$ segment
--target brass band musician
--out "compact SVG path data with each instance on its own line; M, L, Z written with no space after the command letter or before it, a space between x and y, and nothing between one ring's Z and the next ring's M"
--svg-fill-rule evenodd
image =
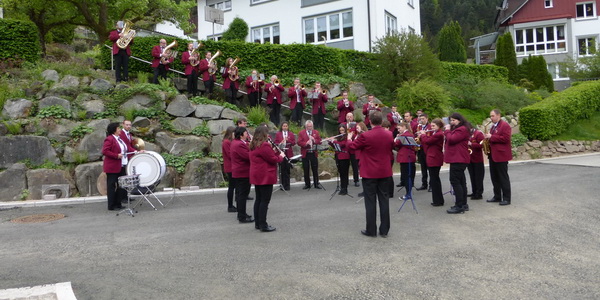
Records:
M261 79L256 69L254 69L251 73L246 79L245 84L247 91L248 99L251 107L256 107L259 103L260 97L262 93L262 88L265 84L264 80Z
M307 95L304 85L300 85L300 79L295 77L294 81L294 85L288 89L288 96L290 100L290 108L292 111L291 121L296 123L300 125L302 118L302 114L305 107L305 102L304 100ZM312 127L312 121L311 124Z
M368 94L368 102L363 105L363 109L362 112L364 116L364 122L366 126L370 129L371 127L369 117L372 112L377 111L381 111L381 109L378 104L373 100L375 99L374 95L370 94L369 96Z
M326 113L326 109L325 104L328 100L327 92L321 87L321 82L316 82L313 90L311 94L312 110L313 119L315 128L319 129L323 129L324 123L324 118Z
M115 78L117 83L124 81L128 81L128 64L129 58L132 54L130 46L133 41L133 37L125 49L122 49L116 44L119 39L124 37L125 32L123 31L124 27L124 22L119 20L116 24L116 30L111 31L109 35L109 40L113 42L112 51L113 57L115 64Z
M182 55L181 61L184 66L184 73L187 78L187 90L188 94L194 97L197 95L198 83L198 72L199 70L197 62L198 62L198 53L194 51L194 43L189 43L187 49L189 50L185 52Z
M270 83L266 83L265 90L267 92L267 96L266 103L271 109L270 114L270 121L274 123L278 127L280 123L280 112L282 101L282 93L285 90L283 86L279 81L276 75L272 75L270 79Z

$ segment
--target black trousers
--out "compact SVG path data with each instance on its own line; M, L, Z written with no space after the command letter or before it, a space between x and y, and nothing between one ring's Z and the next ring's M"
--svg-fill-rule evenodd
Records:
M191 74L189 75L187 75L187 92L193 96L194 98L197 94L198 92L198 75L196 71L197 70L192 70Z
M279 164L280 168L280 174L281 184L285 190L289 190L290 188L290 163L285 160L285 159Z
M228 174L227 172L228 182L228 189L227 194L228 208L232 208L233 207L233 203L234 195L236 188L236 183L237 185L235 178L232 177L232 173L230 171Z
M432 203L437 204L444 204L444 199L442 191L442 186L441 181L439 175L441 167L428 167L430 178L430 186L432 190Z
M213 92L214 86L214 80L212 76L210 76L209 79L203 82L205 87L205 88L204 94L209 96L207 97L211 97Z
M494 195L494 199L508 202L511 203L511 188L510 179L508 173L508 162L494 162L492 157L490 156L489 162L490 166L490 176L493 186Z
M390 226L389 201L389 197L387 193L389 186L389 177L385 178L378 178L374 179L366 178L362 178L364 193L364 198L366 214L366 230L369 234L373 235L377 233L377 226L376 222L377 216L377 211L376 202L379 202L380 216L379 234L388 234Z
M164 80L166 79L166 75L167 73L165 65L161 64L159 64L158 67L154 68L154 73L153 82L154 84L158 84L159 82L158 78L160 77L161 78Z
M277 127L279 127L280 121L280 116L281 104L277 103L276 100L272 100L274 101L270 106L271 109L270 114L270 121L274 123Z
M479 163L470 163L468 166L468 171L471 183L471 190L474 197L482 197L484 190L484 183L485 170L484 163L483 162Z
M300 124L302 120L303 108L301 104L299 103L297 103L293 111L292 112L291 121L296 122L299 124Z
M107 197L108 209L111 210L121 206L121 201L127 199L127 192L118 185L118 177L126 175L126 170L124 166L119 173L106 173L107 177Z
M325 114L324 115L320 109L317 114L313 114L313 121L315 128L319 129L323 129L324 124L324 120Z
M258 92L248 93L248 98L250 106L250 107L254 107L258 105L259 103L259 94Z
M462 207L462 206L467 204L467 186L466 181L465 170L468 164L464 163L450 163L450 182L454 192L455 198L456 206Z
M426 156L425 151L422 149L417 152L419 163L421 166L422 182L422 186L428 187L428 169L426 161Z
M114 55L113 56L115 64L115 78L117 83L123 81L128 81L128 65L129 57L127 54L126 50L122 49L120 49L118 53Z
M350 157L350 161L352 166L353 172L353 180L354 182L358 182L359 180L359 168L358 166L359 160L357 159L355 154L351 154Z
M349 171L350 161L351 160L347 159L340 160L336 158L336 162L340 179L341 186L340 184L340 186L342 191L346 191L348 187L349 180L348 175L349 177Z
M246 213L246 204L247 198L249 194L251 186L249 182L249 178L236 178L236 194L237 214L238 220L244 219L248 216Z
M255 218L255 225L260 229L266 228L268 226L267 219L267 214L268 208L273 190L273 185L255 185L256 198L253 209Z
M302 164L304 171L304 177L305 185L309 186L311 185L309 173L309 168L312 169L313 177L314 184L316 185L319 183L318 178L318 160L314 152L307 152L305 157L302 160Z
M238 90L233 83L230 83L230 87L226 90L227 101L232 104L236 104L236 102L237 94Z
M415 182L414 182L416 171L416 166L414 162L410 163L400 163L401 178L400 181L401 186L402 186L406 188L406 193L413 187ZM410 175L410 188L408 181Z

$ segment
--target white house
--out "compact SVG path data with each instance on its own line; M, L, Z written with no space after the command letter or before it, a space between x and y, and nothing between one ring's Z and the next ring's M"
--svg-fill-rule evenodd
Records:
M371 51L374 41L384 36L388 32L394 30L406 30L421 34L419 0L236 0L198 0L198 39L219 39L235 17L243 19L250 26L250 31L246 41L262 43L268 42L278 44L304 43L321 44L342 49L352 49L362 51ZM204 21L205 11L205 6L219 9L223 11L224 25L214 24L213 34L213 23Z

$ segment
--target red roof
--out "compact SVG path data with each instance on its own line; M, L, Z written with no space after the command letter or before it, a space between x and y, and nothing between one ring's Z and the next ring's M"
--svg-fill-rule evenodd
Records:
M552 0L552 7L548 8L545 7L545 0L507 0L508 4L507 9L499 13L497 21L501 23L500 26L504 26L508 25L538 21L559 19L564 18L576 18L576 4L582 2L582 0ZM595 7L597 11L595 15L598 15L598 3L596 3Z

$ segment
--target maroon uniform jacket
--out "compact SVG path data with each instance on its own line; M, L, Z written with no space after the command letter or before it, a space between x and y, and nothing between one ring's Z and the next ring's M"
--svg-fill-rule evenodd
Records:
M490 131L491 137L490 139L491 157L494 162L506 162L512 160L512 156L511 135L512 131L509 124L501 119Z
M120 35L120 32L116 30L109 32L109 40L113 42L112 50L112 54L115 55L118 53L121 48L118 47L116 41L120 38L119 33ZM126 50L126 54L129 56L131 56L131 51L130 46L133 42L133 39L128 45L125 50Z
M461 126L453 130L448 130L444 131L445 139L446 139L444 155L444 161L447 163L464 163L468 164L470 160L468 149L468 141L470 137L470 132L465 126Z
M326 109L325 104L328 100L328 96L327 95L317 91L318 90L314 90L313 93L318 94L318 98L313 98L311 99L312 105L312 114L318 114L319 110L324 114L326 113Z
M341 141L340 141L336 139L333 141L329 143L334 144L340 145L339 146L342 151L343 152L336 152L337 158L339 160L348 160L350 159L350 155L349 150L347 146L348 141L347 140L344 135L344 139Z
M369 131L361 133L354 141L348 141L348 148L356 150L359 150L366 155L360 157L360 166L359 166L361 177L370 179L385 178L392 176L392 168L390 161L391 154L394 147L394 141L391 132L380 126L375 126Z
M153 47L152 52L153 59L151 67L154 68L158 67L160 64L161 57L162 51L160 45L157 45ZM173 62L173 58L170 58L168 62L170 63L166 64L165 65L165 69L167 70L171 69L170 68L169 64Z
M190 63L190 52L192 51L186 51L182 54L181 61L185 68L184 69L184 73L185 75L189 75L192 74L192 71L195 70L198 72L199 68L197 64L197 66L192 66Z
M412 163L416 162L415 147L416 146L407 146L403 145L400 139L396 139L394 143L395 144L395 148L398 149L396 160L399 163ZM412 136L414 135L407 130L406 131L400 134L400 136L414 137Z
M102 152L103 156L104 154L103 171L106 173L120 173L122 166L122 162L121 158L116 157L122 153L119 143L114 135L110 135L105 138L103 145ZM128 147L127 152L136 151L133 149L129 149Z
M289 158L293 156L294 156L292 146L296 145L296 141L295 136L292 132L288 130L287 133L287 139L285 148L288 148L285 151L286 156ZM282 143L283 139L283 132L279 130L276 134L274 143L278 145Z
M364 120L365 125L369 126L370 125L369 114L371 113L369 112L374 110L381 111L381 109L379 108L373 108L369 109L369 102L368 102L363 105L363 112L362 112L364 116L365 120L365 122Z
M224 172L226 173L230 173L232 172L231 161L230 149L232 141L228 139L223 139L222 144L222 152L223 164Z
M391 111L390 113L387 114L387 118L390 124L390 126L389 130L392 132L394 132L395 131L398 124L401 119L399 119L398 118L398 122L394 121L393 115ZM399 117L401 118L401 116Z
M473 151L470 155L470 163L483 163L484 161L483 156L483 152L481 142L484 138L484 136L482 132L478 130L474 129L476 130L471 134L470 140L471 144L470 149Z
M439 130L433 133L428 136L423 134L420 139L423 146L426 146L425 150L427 166L430 167L441 167L444 162L443 148L444 140L444 136L443 131Z
M281 94L285 89L281 84L277 85L277 86L271 83L267 83L265 87L265 91L267 92L267 97L266 104L271 105L269 104L273 104L273 100L276 99L276 102L280 104L282 103L282 98ZM271 86L273 87L271 90Z
M232 81L229 78L229 68L225 68L224 72L223 72L222 76L224 79L223 85L222 88L225 89L225 90L230 88L230 85ZM235 88L238 89L239 89L239 78L238 80L234 82Z
M303 89L299 90L297 94L296 91L293 87L289 87L291 88L288 88L288 96L290 100L290 109L293 110L296 106L299 100L301 104L303 109L305 108L305 103L304 99L307 95L307 92ZM300 99L297 99L298 97L298 95Z
M230 149L230 153L232 173L232 178L249 178L250 161L249 154L249 147L247 142L238 139L234 139L231 144Z
M205 81L209 80L212 76L213 81L216 81L216 74L210 75L209 70L209 59L203 58L205 59L200 60L198 65L198 69L199 71L202 75L202 80Z
M257 82L258 86L256 87L252 84L253 80L252 81L252 76L248 76L245 83L247 94L248 92L248 94L259 91L258 92L260 96L262 92L262 88L265 84L264 81Z
M432 125L428 124L424 126L420 124L418 124L416 128L416 131L413 131L415 138L417 135L416 133L421 130L430 130ZM428 145L423 145L422 140L421 143L421 148L422 148L425 153L427 150ZM432 134L430 133L426 133L423 135Z
M345 107L343 99L337 101L337 108L339 112L338 121L338 123L342 123L345 122L347 113L349 112L353 112L354 110L354 106L352 101L349 101L349 106L347 107Z
M301 154L303 159L306 155L308 149L309 151L310 146L306 144L310 141L309 140L307 130L304 129L299 132L298 137L298 144L301 148ZM321 139L320 135L318 131L313 129L311 133L312 137L313 135L314 140L313 147L314 145L318 145L321 143ZM314 153L315 153L315 157L318 157L318 151L315 150Z
M281 162L283 158L275 153L269 142L265 141L258 147L250 152L250 183L256 185L272 185L277 183L277 163Z
M413 118L409 124L411 128L411 130L414 134L417 130L417 126L419 125L418 122L418 118L414 118L414 120Z

